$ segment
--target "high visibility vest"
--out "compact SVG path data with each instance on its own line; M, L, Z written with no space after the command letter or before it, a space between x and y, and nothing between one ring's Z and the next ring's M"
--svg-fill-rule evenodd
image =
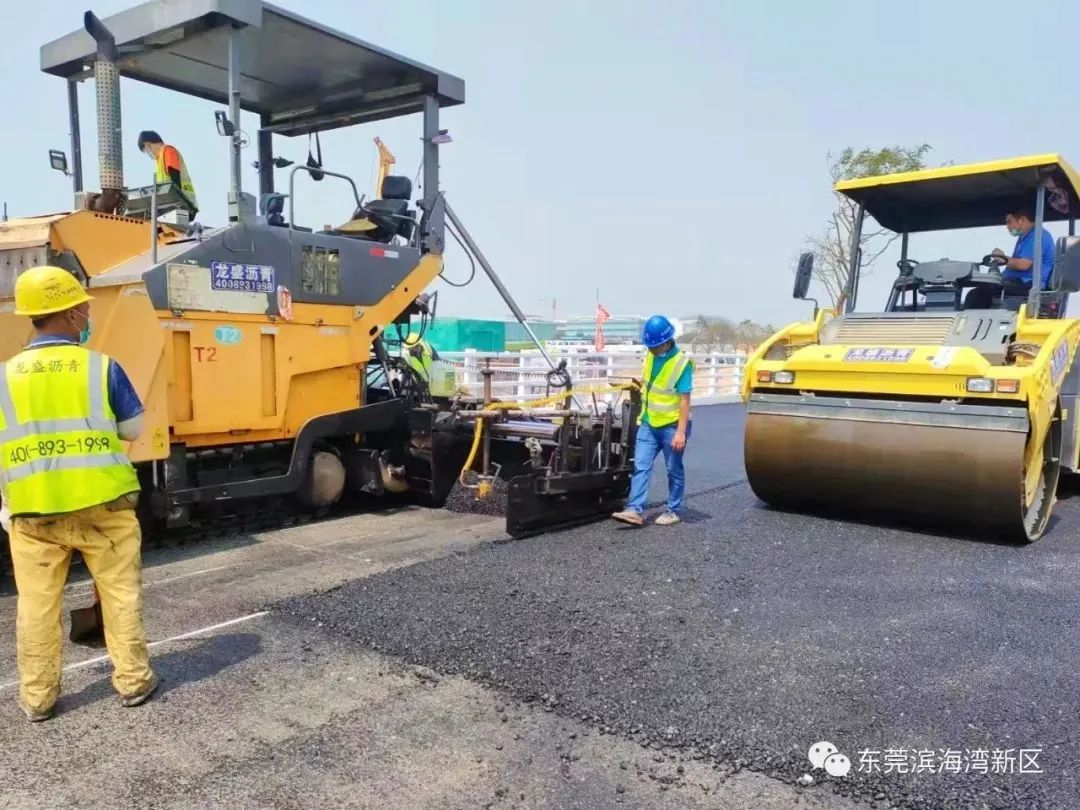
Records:
M693 363L682 351L678 351L664 363L654 380L652 376L655 358L651 352L646 351L642 374L643 394L642 408L638 420L639 425L647 420L649 426L658 428L678 422L681 396L674 387L689 364L692 369Z
M4 364L0 373L0 482L9 513L37 515L67 513L108 502L140 489L136 473L124 451L108 396L108 357L80 346L63 344L25 350Z
M405 346L407 363L427 382L430 383L431 379L433 364L433 353L429 344L425 340L421 340L412 346ZM421 357L416 357L411 350L418 347L421 352Z
M434 351L426 341L420 340L416 345L421 349L421 358L414 357L409 349L414 347L405 346L407 362L427 384L431 394L435 396L452 396L456 388L456 376L452 368L446 368L444 363L440 369L435 367Z
M197 210L198 205L194 187L187 169L186 164L180 152L176 150L180 166L181 190ZM158 153L156 160L156 172L155 179L157 183L173 182L165 165L165 146Z

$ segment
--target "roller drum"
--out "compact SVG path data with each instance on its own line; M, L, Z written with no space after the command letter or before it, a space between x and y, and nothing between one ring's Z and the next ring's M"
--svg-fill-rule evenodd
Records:
M747 417L744 451L748 482L757 497L771 506L794 511L858 513L871 519L932 525L949 533L969 533L1018 540L1035 540L1044 532L1058 478L1060 433L1055 427L1047 443L1043 482L1029 504L1025 504L1024 459L1028 428L1027 409L783 396L754 396Z

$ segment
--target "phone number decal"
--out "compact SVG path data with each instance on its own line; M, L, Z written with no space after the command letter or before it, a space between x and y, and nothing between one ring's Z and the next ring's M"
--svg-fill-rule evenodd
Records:
M275 291L275 268L270 266L243 264L224 262L210 262L211 281L213 290L261 293L270 293Z
M89 437L76 440L49 439L14 447L10 452L8 462L14 464L23 463L37 459L54 457L81 453L110 452L114 451L109 438L101 437Z

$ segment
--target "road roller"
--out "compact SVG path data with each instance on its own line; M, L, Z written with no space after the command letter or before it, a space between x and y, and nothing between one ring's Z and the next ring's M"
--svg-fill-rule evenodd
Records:
M483 498L505 484L507 532L516 537L607 517L628 493L639 399L631 390L590 409L579 402L568 375L540 348L551 369L543 392L558 400L551 407L502 407L480 393L433 396L429 382L402 357L400 345L433 323L448 231L481 266L515 313L521 312L439 187L440 147L452 139L440 123L440 110L465 103L463 80L258 0L151 0L104 19L86 11L81 27L41 48L41 70L66 81L71 129L70 151L50 150L51 166L71 178L75 201L70 210L0 222L0 355L7 359L22 349L32 332L28 319L14 315L13 288L19 273L43 263L65 268L89 289L94 327L88 348L110 355L124 367L145 405L143 436L125 446L141 481L140 515L146 540L193 525L211 529L235 510L324 512L348 498L406 500L441 508L455 486ZM157 177L149 160L138 168L144 182L125 183L120 85L123 78L220 104L205 135L222 143L221 167L189 164L195 195ZM303 164L275 154L275 138L316 138L320 132L415 115L422 128L422 193L414 200L412 179L388 174L374 199L363 198L348 173L323 164L321 149ZM84 80L95 83L100 189L84 188L77 87ZM338 225L306 226L294 192L301 182L342 203ZM193 196L204 204L216 178L227 202L227 223L206 224ZM259 197L243 189L243 151L253 147ZM254 138L241 128L241 110L258 117Z
M853 202L855 213L847 284L839 307L821 308L807 296L815 255L803 254L795 271L794 298L814 303L812 320L793 323L772 334L748 359L740 392L747 409L744 458L749 484L757 498L773 508L1024 543L1035 541L1047 531L1062 479L1078 472L1080 365L1075 362L1080 321L1066 316L1069 296L1080 288L1080 242L1075 235L1080 178L1059 154L1040 155L841 181L834 188ZM964 233L972 252L960 259L917 257L914 250L925 234L989 227L1005 229L1007 215L1027 210L1034 219L1034 282L1028 290L1010 281L1011 271L1003 265L1014 249L994 252L976 244L986 233ZM883 307L859 307L860 239L870 219L900 239L898 270ZM1052 222L1068 232L1052 239L1053 263L1048 283L1040 284L1045 229Z

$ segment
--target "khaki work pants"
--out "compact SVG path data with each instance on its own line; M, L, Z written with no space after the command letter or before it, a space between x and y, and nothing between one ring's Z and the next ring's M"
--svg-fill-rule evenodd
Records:
M67 514L42 517L14 517L9 539L18 594L17 621L17 650L21 701L33 711L46 711L54 706L60 693L62 652L62 598L73 550L80 551L97 587L101 603L106 645L114 667L112 683L122 697L142 693L153 681L142 621L141 531L134 508L134 496L125 496L110 503Z

